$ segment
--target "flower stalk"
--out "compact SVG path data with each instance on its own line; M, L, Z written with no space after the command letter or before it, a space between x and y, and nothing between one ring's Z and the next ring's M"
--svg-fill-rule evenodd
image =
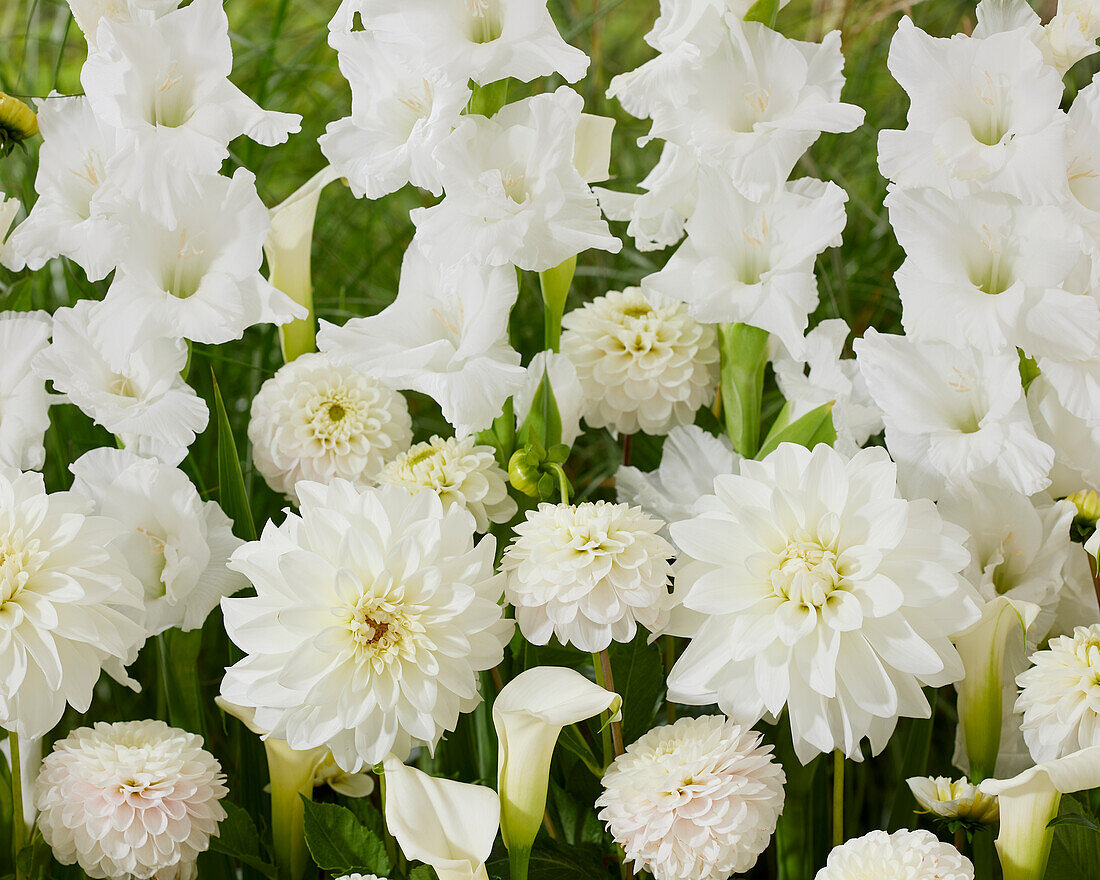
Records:
M14 731L9 731L8 736L10 751L10 771L12 802L12 856L16 880L23 880L23 874L20 867L19 855L25 844L27 830L23 810L23 805L19 735Z
M844 823L844 799L845 775L844 752L838 749L833 752L834 762L832 804L832 842L834 847L843 844L845 840Z

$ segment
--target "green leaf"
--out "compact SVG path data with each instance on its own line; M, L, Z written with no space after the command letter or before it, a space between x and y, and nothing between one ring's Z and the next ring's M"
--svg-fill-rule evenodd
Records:
M788 442L795 443L810 449L820 443L832 444L836 439L837 434L832 419L832 409L835 403L831 401L812 410L793 422L784 425L784 414L787 410L786 406L754 458L762 459L775 450L781 443Z
M518 446L523 446L535 442L545 450L560 444L562 437L562 429L560 413L547 371L545 370L527 415L516 436Z
M354 813L340 805L314 802L303 797L305 808L305 833L307 846L319 868L339 874L357 873L373 873L377 875L387 875L391 866L382 840L360 822Z
M893 831L911 827L915 801L905 780L912 777L926 775L935 719L938 691L930 688L924 691L932 710L926 719L901 719L891 742L889 756L900 755L892 785L893 797L886 815L886 829Z
M437 880L437 876L433 868L428 865L419 865L409 873L409 880Z
M760 441L760 420L765 370L768 360L768 332L739 322L738 324L719 324L718 329L721 364L720 386L723 417L726 431L736 451L747 458L755 457Z
M222 805L228 815L219 825L217 837L211 837L210 849L236 859L267 877L277 880L278 875L275 867L263 860L260 856L259 836L251 818L245 810L230 801L223 801Z
M1019 363L1019 371L1023 388L1026 392L1030 385L1040 374L1040 370L1035 360L1026 355L1022 349L1018 349Z
M157 636L158 661L160 676L160 682L167 704L169 719L171 725L205 737L205 728L203 711L204 701L199 682L198 664L202 646L202 629L185 632L178 629L171 629Z
M1055 827L1052 847L1045 876L1046 880L1077 880L1095 875L1096 865L1100 864L1100 836L1091 828L1085 827L1079 822L1064 821L1075 818L1096 824L1097 817L1090 814L1087 807L1078 799L1064 794L1061 800L1058 819L1062 821Z
M609 648L614 689L622 698L622 725L624 742L631 743L652 728L660 707L660 698L663 692L664 672L660 649L657 643L647 644L648 633L639 632L632 642L625 644L613 642Z
M607 880L611 876L609 864L605 863L602 849L594 845L583 844L567 847L561 847L551 842L536 846L530 858L528 880L561 880L565 878L572 880Z
M249 541L256 540L257 535L233 433L216 378L212 371L213 391L218 427L218 456L219 502L225 513L233 520L238 536Z
M753 21L762 23L770 27L774 27L780 6L780 0L757 0L750 8L744 17L744 21Z
M491 427L477 433L476 440L479 445L486 445L495 449L497 462L504 470L508 469L509 461L515 449L516 443L515 415L513 399L509 397L504 404L502 412L493 422Z

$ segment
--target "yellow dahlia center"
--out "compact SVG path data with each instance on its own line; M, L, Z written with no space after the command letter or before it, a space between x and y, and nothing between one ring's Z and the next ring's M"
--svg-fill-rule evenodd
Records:
M842 578L837 568L837 554L813 540L797 540L789 543L778 559L778 564L772 573L772 584L778 596L800 605L819 607L824 605L833 591L837 588Z
M408 610L382 598L364 596L350 610L347 620L347 626L359 655L387 663L404 650L409 650L415 632L419 629L414 616Z
M363 428L363 402L345 387L337 387L316 396L309 408L308 423L314 437L326 448L330 448L340 443L348 442L350 438L362 432Z
M22 619L22 610L20 604L20 595L39 563L39 543L36 539L25 540L19 532L0 537L0 628L7 629L17 625Z

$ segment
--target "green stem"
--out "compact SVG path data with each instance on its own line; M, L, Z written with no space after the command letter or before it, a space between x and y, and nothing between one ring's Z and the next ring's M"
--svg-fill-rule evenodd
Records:
M720 324L718 330L721 364L720 386L723 416L727 433L737 452L747 458L754 458L760 446L760 424L765 370L768 360L768 332L739 322L738 324Z
M609 720L610 715L606 711L600 715L603 753L602 757L604 768L610 765L614 758L614 748ZM596 682L601 687L608 688L605 677L600 653L592 653L592 658Z
M567 506L570 502L570 489L568 480L563 467L559 464L553 463L546 466L556 474L558 480L561 503Z
M832 842L834 847L841 845L845 842L844 823L844 794L845 776L844 753L839 749L834 752L833 794L832 801Z
M566 301L576 268L576 256L574 255L555 267L539 273L540 284L544 305L544 348L555 352L559 350L562 318L564 313Z
M9 730L11 793L12 791L12 851L13 863L17 880L22 880L23 876L19 861L19 855L24 847L26 838L26 827L23 810L20 751L18 733Z
M388 826L383 822L384 838L384 844L388 860L391 865L396 864L397 860L396 842L389 830ZM378 780L380 800L383 816L385 816L386 800L386 794L387 790L384 770L382 765L378 765L374 769Z
M511 880L527 880L529 867L530 851L530 847L522 848L517 846L508 850L510 873Z

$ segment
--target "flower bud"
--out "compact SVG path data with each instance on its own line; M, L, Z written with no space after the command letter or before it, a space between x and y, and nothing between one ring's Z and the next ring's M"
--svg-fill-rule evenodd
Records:
M4 93L0 92L0 157L8 155L16 144L36 135L39 131L36 116L32 109L25 103Z

